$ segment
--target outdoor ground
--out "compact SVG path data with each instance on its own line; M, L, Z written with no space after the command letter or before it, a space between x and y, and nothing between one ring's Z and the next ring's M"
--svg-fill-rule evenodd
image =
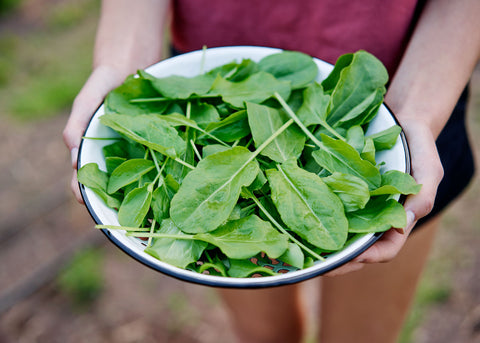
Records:
M98 17L98 0L24 0L18 7L5 14L0 14L0 262L0 342L105 343L162 342L181 343L232 342L225 310L213 288L188 284L160 274L141 265L116 248L99 232L93 229L94 224L84 207L74 200L69 189L71 172L69 158L61 136L71 101L88 74L95 28ZM480 343L480 180L478 175L465 194L447 210L437 237L431 259L419 289L416 301L402 338L402 343ZM469 107L469 127L476 154L480 157L480 68L472 78L472 95ZM313 283L306 283L310 292Z

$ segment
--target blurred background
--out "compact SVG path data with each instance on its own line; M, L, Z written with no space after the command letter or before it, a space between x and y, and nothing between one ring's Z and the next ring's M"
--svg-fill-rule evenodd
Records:
M0 303L0 342L89 342L142 343L154 342L191 343L231 341L225 310L213 288L188 284L160 274L134 261L114 246L97 230L85 208L74 200L69 188L71 174L70 157L62 142L62 131L67 120L71 103L90 73L94 37L99 13L99 0L0 0ZM463 196L447 210L428 265L420 285L411 314L404 329L401 342L461 343L480 342L480 179L478 175ZM468 119L477 160L480 152L480 68L473 74ZM304 284L308 292L315 288L315 280ZM310 336L316 331L313 326L309 328Z

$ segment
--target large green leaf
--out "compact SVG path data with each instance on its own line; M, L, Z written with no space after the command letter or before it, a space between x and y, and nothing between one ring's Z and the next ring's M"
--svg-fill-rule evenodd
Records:
M271 197L283 221L291 230L316 247L327 250L335 250L341 248L347 239L347 223L342 202L319 177L298 167L295 160L290 160L278 166L278 170L268 170L267 175L271 188Z
M363 124L371 120L373 115L378 107L382 103L385 90L385 86L388 80L388 72L380 61L370 53L361 50L353 54L348 54L342 57L332 73L322 84L327 91L331 91L331 95L329 107L328 123L333 126L341 125L348 122L350 125Z
M105 113L116 113L123 114L127 113L133 115L152 113L161 113L168 107L168 102L152 102L132 103L131 100L137 98L147 98L158 97L159 93L152 86L150 81L143 78L141 78L130 76L124 82L124 83L109 93L105 99Z
M406 215L403 206L395 200L391 199L386 201L382 196L378 198L372 198L368 203L365 208L354 212L347 213L347 217L349 225L349 232L359 233L382 232L387 230L393 227L398 228L403 228L406 224Z
M178 227L183 231L189 233L199 233L213 231L227 220L239 197L242 187L251 184L257 176L259 169L258 163L252 157L252 153L244 147L236 147L231 149L211 155L200 161L196 168L187 175L172 200L170 210L170 216Z
M212 232L196 234L195 238L208 242L220 248L224 254L230 258L237 259L249 258L261 252L265 252L270 258L277 258L283 254L288 247L288 237L280 233L268 222L262 220L253 214L249 216L238 220L229 221Z
M121 188L137 180L155 167L154 163L152 161L143 159L131 159L124 162L117 167L112 173L109 179L108 183L107 190L110 194L114 193Z
M289 116L277 109L270 107L253 103L247 103L247 108L248 120L254 141L257 148L270 137L284 124L289 120ZM281 163L291 158L297 159L302 152L305 144L305 135L297 126L291 125L262 150L260 154L266 156L275 161Z
M368 161L362 159L357 151L347 143L340 140L336 140L325 135L322 135L322 141L319 150L315 150L312 155L317 163L331 173L338 172L349 174L359 177L365 181L369 185L369 189L372 190L378 188L381 183L381 176L378 169Z
M346 212L349 212L364 208L370 198L370 192L367 183L360 178L350 174L345 174L336 172L331 175L322 179L342 201Z
M182 155L185 151L186 144L175 129L159 116L153 115L144 115L132 116L120 114L106 114L99 117L100 122L136 142L144 145L167 156L174 158Z
M293 89L301 88L304 87L315 79L318 73L318 68L310 55L294 51L284 51L279 53L269 55L260 60L258 64L259 69L272 74L279 80L286 81L290 81Z
M107 173L99 169L98 165L95 163L88 163L80 168L78 171L77 176L78 181L86 187L90 188L94 192L111 208L118 208L121 202L118 198L107 193L108 176Z
M186 99L194 94L199 95L205 95L210 89L215 78L214 76L207 74L203 74L192 77L187 77L176 75L160 78L155 77L143 71L139 71L139 74L146 79L151 81L152 86L155 89L166 98L175 99Z
M142 187L136 188L129 192L123 200L118 212L118 220L120 225L128 227L140 227L147 214L149 210L152 197L152 193L151 184L146 184Z
M369 136L368 137L372 139L376 150L378 151L391 149L395 144L398 138L401 131L402 131L401 127L397 125L394 125L389 128L376 133Z
M301 106L298 110L297 115L301 122L306 126L314 125L318 124L323 125L326 123L327 111L330 96L324 92L323 88L320 84L316 83L311 83L303 92L303 102Z
M271 97L277 92L286 99L288 99L291 90L289 82L277 80L274 76L268 73L260 71L239 82L231 82L220 77L217 77L209 94L214 95L218 95L222 97L223 101L231 105L236 108L244 108L245 102L261 103Z
M246 136L250 133L250 129L248 123L246 110L241 110L233 113L219 122L212 122L206 127L206 131L207 131L222 140L226 142L233 142Z
M411 194L415 194L419 192L421 188L421 185L417 184L415 180L411 175L395 170L391 170L382 174L382 179L381 186L377 189L370 192L371 196L383 195L404 194L404 195Z

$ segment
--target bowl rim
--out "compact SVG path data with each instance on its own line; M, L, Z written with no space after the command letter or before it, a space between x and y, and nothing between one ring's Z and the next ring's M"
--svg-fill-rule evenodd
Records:
M350 261L365 251L375 243L385 232L380 232L374 233L364 242L362 246L331 263L325 266L314 266L288 273L269 276L242 278L236 278L202 274L172 266L159 260L160 263L155 263L144 257L134 249L124 244L107 229L99 229L110 241L126 254L142 264L158 272L175 278L179 280L191 283L214 287L237 288L259 288L272 287L302 282L314 277L322 275ZM96 224L103 225L104 224L96 212L87 194L85 185L78 182L80 193L89 214ZM399 137L404 151L405 161L405 173L411 173L411 158L407 140L402 128ZM210 48L206 50L249 48L247 49L269 49L273 53L283 51L283 49L257 46L230 46L224 47ZM197 50L166 59L153 64L145 69L147 72L159 64L169 60L190 54L198 53L202 50ZM85 139L82 139L79 145L77 163L77 171L82 165L82 155ZM84 132L85 136L98 112L103 105L103 100L92 115ZM384 101L383 105L389 113L396 124L401 127L401 126L395 114ZM402 205L405 202L406 196L402 194L398 200ZM314 59L324 63L331 64L315 57Z

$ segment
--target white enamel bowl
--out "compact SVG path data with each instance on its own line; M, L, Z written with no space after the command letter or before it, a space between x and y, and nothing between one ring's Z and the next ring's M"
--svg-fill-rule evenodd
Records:
M175 267L159 260L144 252L145 245L138 239L126 236L124 231L103 229L104 234L117 246L133 258L147 266L168 275L187 281L211 286L245 288L267 287L298 282L323 274L349 261L367 249L379 238L382 234L366 234L352 242L344 249L328 256L325 261L319 261L314 265L308 268L279 275L251 278L231 278L201 274ZM282 50L262 47L239 46L207 49L204 58L204 71L235 60L240 62L244 57L257 61L268 55ZM190 77L199 74L203 51L196 51L167 59L146 69L147 72L157 77L163 77L174 74ZM112 225L119 225L116 211L109 208L103 202L92 190L80 185L82 194L86 207L97 224ZM402 132L394 147L390 150L377 153L376 160L385 162L385 170L398 170L409 173L410 167L408 148L405 137ZM89 162L96 162L101 169L105 170L105 164L101 148L112 141L98 140L83 140L79 150L78 163L78 169ZM98 118L105 112L102 104L93 116L85 132L85 137L112 137L116 135L112 130L100 124ZM377 116L370 124L368 134L374 133L398 124L393 115L386 106L382 105ZM333 65L317 59L313 59L319 68L318 82L323 79L333 70Z

